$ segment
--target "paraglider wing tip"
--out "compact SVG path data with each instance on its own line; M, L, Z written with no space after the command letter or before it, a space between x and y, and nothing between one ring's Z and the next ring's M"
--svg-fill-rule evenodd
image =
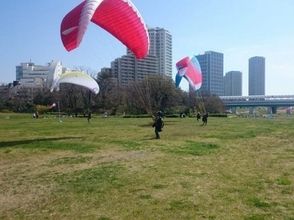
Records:
M64 42L63 41L63 45L65 49L69 52L75 49L75 47L76 49L78 45L74 45L73 43L71 44L67 44Z
M93 92L96 96L99 92L99 89L95 88L94 87Z
M66 48L65 46L65 49L69 52L73 50L75 48Z

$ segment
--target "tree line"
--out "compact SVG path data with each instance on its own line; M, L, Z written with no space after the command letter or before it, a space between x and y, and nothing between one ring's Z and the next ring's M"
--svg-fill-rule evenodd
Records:
M170 115L183 113L188 114L198 112L202 112L219 113L224 112L224 107L222 102L218 96L213 95L203 92L187 92L175 87L173 80L167 76L152 75L139 82L132 82L126 87L119 87L116 79L112 78L111 74L107 73L103 73L98 76L97 81L100 88L100 93L96 96L92 94L85 88L70 84L62 84L58 92L51 92L47 89L39 89L34 91L23 88L18 89L14 95L2 94L0 98L0 111L27 112L32 112L36 111L36 106L44 106L43 111L46 111L46 106L50 106L53 103L59 104L51 111L60 111L67 114L76 115L84 114L90 111L97 113L107 112L112 115L123 114L147 114L151 115L155 112L160 110Z

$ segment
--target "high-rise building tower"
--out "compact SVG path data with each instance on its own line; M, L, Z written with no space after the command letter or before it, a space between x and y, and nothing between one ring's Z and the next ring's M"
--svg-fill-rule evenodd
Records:
M242 73L239 71L230 71L229 73L228 71L224 77L224 95L227 96L242 96Z
M172 77L172 37L170 33L166 30L162 28L150 28L148 29L150 40L150 44L149 53L147 57L143 59L136 59L132 52L129 50L127 50L127 54L121 57L114 60L111 64L111 68L112 76L117 77L119 86L128 86L131 82L143 80L146 76L151 75L164 75Z
M216 52L212 51L208 51L201 55L196 56L198 60L201 67L203 79L202 87L201 87L200 91L207 92L214 95L223 96L224 94L223 72L223 54L221 53Z
M158 73L161 75L165 75L171 77L172 77L172 37L170 33L166 30L162 28L150 28L148 29L150 41L150 45L149 54L150 55L156 56L158 59Z
M255 57L251 57L249 60L249 95L265 95L265 59L264 57L256 56Z

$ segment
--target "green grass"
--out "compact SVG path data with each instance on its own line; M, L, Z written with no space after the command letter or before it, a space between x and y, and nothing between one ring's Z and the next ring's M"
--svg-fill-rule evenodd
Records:
M216 144L206 143L190 141L186 141L186 143L181 146L169 150L170 152L182 155L192 155L196 156L197 155L199 156L209 154L214 152L219 146Z
M249 203L253 206L257 207L258 208L269 208L270 206L270 204L266 202L259 198L255 197L249 199Z
M294 218L294 152L293 148L294 138L294 117L278 117L273 119L231 118L209 118L207 127L203 127L193 118L166 118L161 138L157 141L149 118L103 118L96 115L89 124L84 118L62 118L62 123L55 118L32 119L30 115L22 114L0 114L0 219L102 219L106 220L123 219L245 219L249 220L270 219L283 219L288 220Z
M291 185L291 181L286 177L281 177L276 180L277 184L282 185Z

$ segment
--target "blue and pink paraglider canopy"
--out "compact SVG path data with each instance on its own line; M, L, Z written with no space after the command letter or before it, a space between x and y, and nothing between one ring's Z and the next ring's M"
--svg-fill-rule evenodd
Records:
M186 57L177 62L176 65L178 72L177 71L175 82L176 80L176 87L178 87L183 77L188 81L191 88L195 91L201 88L202 82L202 74L200 65L196 57L197 56L193 56L190 60L190 57Z

